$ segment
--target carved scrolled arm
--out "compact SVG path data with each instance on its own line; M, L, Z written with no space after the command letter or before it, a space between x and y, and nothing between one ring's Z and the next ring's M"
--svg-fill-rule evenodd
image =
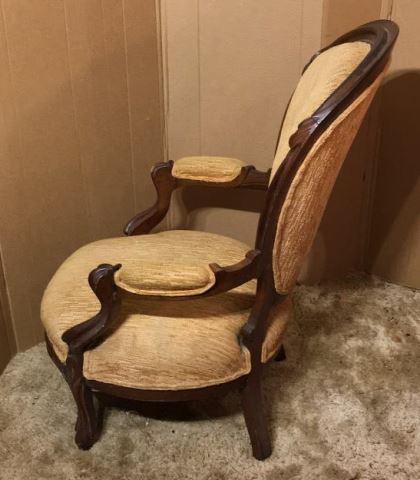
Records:
M172 175L173 161L157 163L151 171L151 177L155 187L157 195L157 199L154 205L148 209L134 216L126 225L124 229L124 233L129 236L149 233L155 226L163 220L169 209L172 192L177 188L177 181Z
M151 173L152 180L156 189L157 199L153 206L133 217L126 225L124 229L124 233L129 236L134 235L147 234L157 225L161 222L169 210L171 198L173 191L179 187L186 186L197 185L213 187L234 188L241 188L261 190L267 191L271 172L271 168L265 172L257 170L253 165L244 166L240 169L238 174L234 179L227 181L219 180L209 181L203 180L199 175L195 179L193 174L186 178L174 176L172 172L174 164L173 160L156 164Z
M114 281L114 273L121 267L121 263L113 266L109 264L102 264L90 272L88 279L91 288L97 297L101 304L100 311L94 317L67 330L62 336L63 341L68 344L69 350L69 356L79 354L100 344L113 329L119 313L121 302L119 293Z

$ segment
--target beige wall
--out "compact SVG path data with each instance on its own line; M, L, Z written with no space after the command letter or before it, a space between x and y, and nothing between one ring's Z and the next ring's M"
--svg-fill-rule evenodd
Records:
M1 0L0 45L1 84L0 135L0 152L2 168L0 183L0 245L14 331L19 351L28 347L43 338L39 318L40 298L48 280L58 266L70 253L83 244L98 238L121 234L123 225L134 213L149 204L153 192L148 173L150 166L163 158L159 46L154 0L31 0Z
M265 170L271 166L282 115L303 66L320 44L321 32L322 1L300 0L267 0L262 9L260 0L203 1L193 0L162 1L162 29L165 41L167 110L167 133L169 157L174 159L187 155L219 155L236 157ZM234 236L253 244L258 214L251 212L261 206L262 196L256 193L242 192L235 199L221 191L197 192L190 189L182 193L187 208L184 212L179 207L172 210L171 225L207 230Z
M5 306L3 302L0 298L0 375L3 370L12 356L15 352L14 337L8 330L10 323L6 323L7 321L10 322L10 318L7 317L7 313L5 310L6 304Z
M420 107L420 50L419 31L420 3L416 0L395 0L388 5L391 16L400 26L400 36L395 48L389 76L381 89L380 122L381 139L378 150L376 172L376 184L373 198L370 242L367 259L367 267L373 272L393 282L414 287L420 288L420 129L419 117Z
M330 43L343 34L361 24L380 18L381 14L383 0L324 0L323 7L322 42L324 46Z

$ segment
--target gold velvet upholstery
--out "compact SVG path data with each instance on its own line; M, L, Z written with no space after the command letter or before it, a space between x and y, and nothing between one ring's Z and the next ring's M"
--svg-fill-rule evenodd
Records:
M172 171L173 176L180 179L193 180L209 182L229 182L237 178L245 164L240 160L234 158L211 156L193 156L179 159L175 162Z
M329 197L339 171L373 97L382 79L381 76L366 90L338 117L320 137L307 155L291 185L278 220L273 256L273 267L276 291L284 294L290 292L294 285L305 257L309 251L317 231ZM309 117L337 88L357 67L370 50L370 46L362 42L354 42L333 47L316 58L304 73L295 92L286 115L273 169L276 170L287 153L289 147L284 136L293 134L302 120Z
M284 120L272 169L271 180L289 151L289 139L297 130L299 124L314 113L357 67L370 51L370 44L361 41L357 42L346 43L330 48L316 57L304 72L293 95L288 107Z
M292 183L279 218L274 248L273 263L276 290L280 293L287 293L293 288L303 262L311 247L333 186L342 164L358 130L365 114L382 79L382 75L355 100L331 125L315 144L307 156Z
M84 354L84 374L86 378L128 387L173 390L204 387L232 380L248 372L250 368L249 352L238 344L237 334L248 318L255 294L255 282L252 281L225 294L198 300L184 301L146 300L140 297L124 296L118 329L104 343ZM94 316L99 311L99 303L87 282L89 271L101 263L123 263L119 280L129 281L143 292L160 291L166 294L180 294L179 285L186 289L203 285L208 278L205 266L213 261L225 265L241 260L250 248L241 242L214 234L191 231L171 231L157 234L101 240L82 247L66 260L51 280L44 295L41 308L41 317L48 336L59 359L64 362L67 355L67 346L61 339L62 334L69 328ZM288 300L272 313L269 331L263 346L262 358L265 362L276 352L287 321L293 311ZM182 265L185 265L185 279L181 278ZM190 259L196 259L197 266Z

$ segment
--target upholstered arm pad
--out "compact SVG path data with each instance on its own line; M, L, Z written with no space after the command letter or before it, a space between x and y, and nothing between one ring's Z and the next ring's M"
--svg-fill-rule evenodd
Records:
M215 182L220 183L231 182L240 176L245 163L238 159L234 158L211 156L193 156L181 158L173 163L172 175L176 178L184 180L191 180L214 183Z
M122 266L114 275L115 284L120 291L148 297L189 297L203 294L207 292L212 294L232 289L258 276L260 251L251 250L247 245L228 237L202 232L176 230L141 236L136 236L124 239L126 242L114 242L110 240L108 258L118 259Z

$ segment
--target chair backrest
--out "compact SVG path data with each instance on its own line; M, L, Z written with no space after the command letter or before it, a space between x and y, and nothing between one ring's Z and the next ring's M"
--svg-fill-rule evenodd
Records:
M343 36L316 54L305 68L285 114L275 155L265 209L260 219L256 247L271 257L272 271L276 293L286 294L293 288L304 259L312 244L330 194L340 169L389 62L390 54L398 33L398 27L392 21L380 20L362 26Z

